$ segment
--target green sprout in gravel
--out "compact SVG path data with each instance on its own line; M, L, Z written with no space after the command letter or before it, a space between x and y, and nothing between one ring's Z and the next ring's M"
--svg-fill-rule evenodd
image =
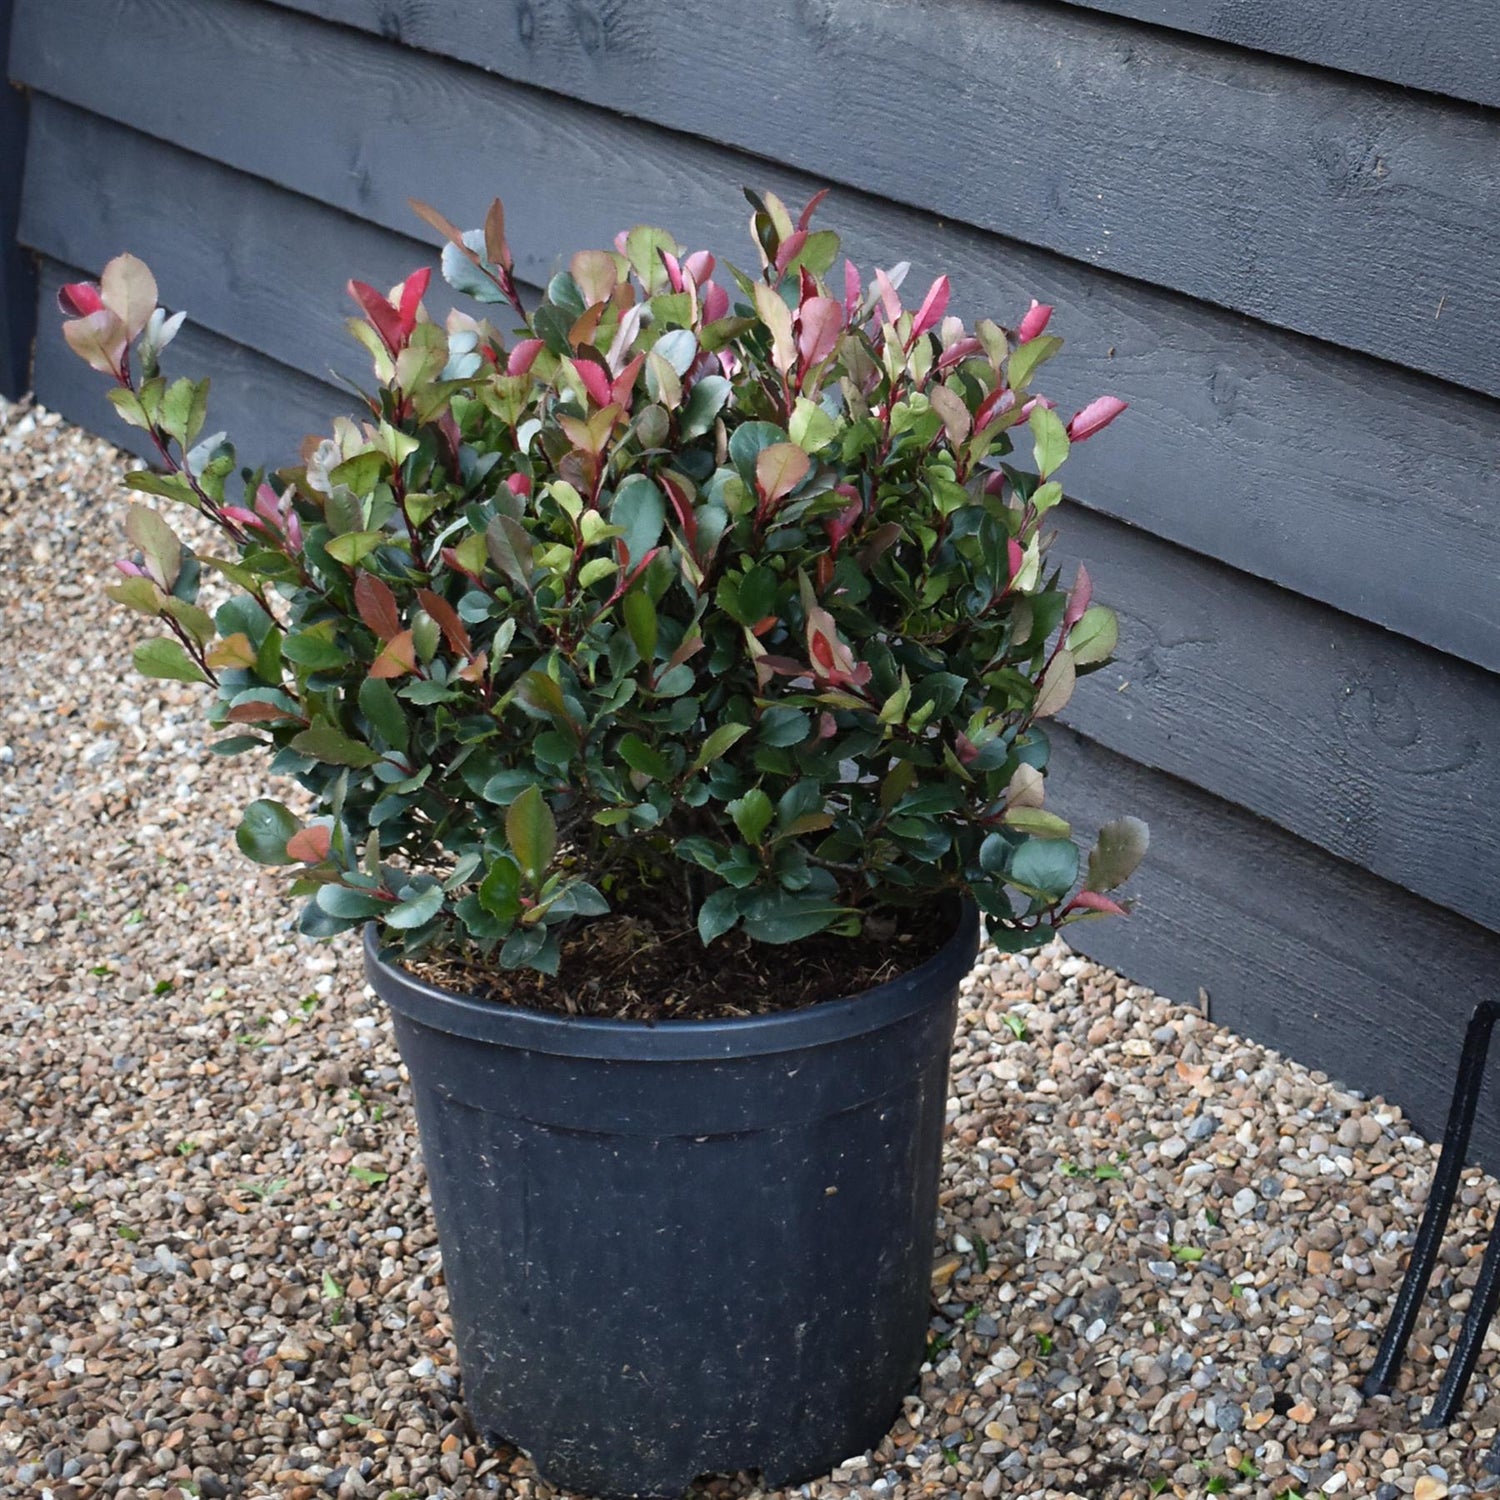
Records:
M305 933L325 936L375 920L398 960L445 952L555 974L567 925L614 912L680 911L707 946L735 928L766 944L861 932L873 914L971 893L1002 950L1033 948L1070 923L1126 910L1116 892L1146 851L1145 825L1128 818L1104 826L1086 860L1067 822L1043 805L1049 721L1113 652L1117 625L1080 566L1067 584L1047 559L1067 456L1125 409L1106 395L1064 420L1035 384L1062 341L1046 331L1052 309L1034 303L1011 327L953 316L946 275L906 305L900 267L865 278L811 222L822 194L795 216L773 195L750 194L755 270L747 273L644 225L572 260L529 311L520 300L500 204L470 233L415 205L446 240L444 275L480 306L436 324L424 311L425 268L387 294L354 280L351 329L375 367L367 407L275 474L243 473L225 434L208 429L208 381L166 377L160 361L184 317L161 310L151 271L128 254L59 293L69 345L114 384L113 405L153 446L160 467L127 475L132 491L200 512L222 536L221 555L197 555L154 508L133 505L112 598L162 629L133 655L142 674L207 685L220 755L261 752L314 795L310 819L265 798L248 806L236 836L246 856L286 870ZM198 601L208 570L235 592L211 614Z

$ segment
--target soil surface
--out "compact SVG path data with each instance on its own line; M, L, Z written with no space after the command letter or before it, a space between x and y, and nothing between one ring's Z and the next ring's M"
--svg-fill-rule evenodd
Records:
M651 1021L724 1019L771 1014L853 995L909 972L938 951L953 929L939 911L902 909L877 912L866 920L864 932L853 938L824 933L786 946L753 942L742 932L730 932L705 949L693 925L653 923L643 916L619 915L593 920L562 938L562 958L556 978L528 969L505 971L454 954L411 963L410 970L431 984L502 1004L574 1016Z

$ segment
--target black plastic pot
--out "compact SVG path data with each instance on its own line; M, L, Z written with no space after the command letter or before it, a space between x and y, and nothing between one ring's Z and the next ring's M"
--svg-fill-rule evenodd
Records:
M978 912L965 904L942 951L910 973L849 998L760 1018L655 1024L560 1017L487 1004L427 985L380 959L374 926L365 931L366 973L394 1014L397 1041L412 1080L469 1410L478 1432L527 1451L550 1483L599 1496L678 1496L701 1474L755 1470L776 1487L815 1475L880 1442L924 1359L941 1145L957 990L978 949Z

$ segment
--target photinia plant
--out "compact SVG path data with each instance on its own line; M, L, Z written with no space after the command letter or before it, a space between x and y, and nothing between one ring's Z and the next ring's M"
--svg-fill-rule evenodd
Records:
M906 306L901 265L865 281L831 232L809 228L820 194L795 219L775 196L748 193L758 270L749 275L643 225L574 258L529 312L521 303L499 203L471 233L416 205L447 240L442 269L456 290L514 313L516 334L460 311L437 325L424 312L425 268L388 293L350 282L377 385L363 415L304 445L300 464L229 490L236 454L221 432L204 438L208 382L164 377L159 358L183 320L160 310L151 272L130 255L60 294L68 344L114 382L113 404L155 444L162 468L128 474L130 489L197 509L223 532L225 557L196 557L154 509L135 504L112 597L166 629L134 651L139 672L209 684L218 754L272 751L271 770L300 780L318 802L309 822L271 799L250 804L236 837L252 860L287 868L306 933L328 935L375 918L400 956L452 953L555 973L563 929L614 910L674 910L709 943L739 925L753 940L787 944L826 930L853 936L875 910L970 892L1002 948L1025 948L1072 921L1125 909L1113 894L1145 852L1145 825L1131 818L1106 826L1085 863L1065 821L1043 805L1048 719L1115 647L1116 617L1093 600L1084 568L1067 587L1045 563L1062 462L1124 408L1103 396L1065 423L1032 384L1061 341L1046 331L1051 309L1033 302L1014 329L949 316L946 276ZM197 602L204 567L223 575L234 595L210 614Z

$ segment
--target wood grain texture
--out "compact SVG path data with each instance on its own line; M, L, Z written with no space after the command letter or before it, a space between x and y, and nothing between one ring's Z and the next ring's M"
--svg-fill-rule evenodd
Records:
M188 323L173 343L172 352L178 369L211 379L209 431L228 430L242 465L274 467L294 462L307 433L329 431L334 417L354 410L346 394ZM115 417L106 395L109 382L83 364L64 344L54 310L57 288L87 274L79 269L43 259L39 277L39 300L42 311L35 360L35 395L40 402L68 420L100 434L127 451L149 460L155 456L143 434Z
M27 103L22 93L0 76L0 396L16 399L29 388L32 344L35 327L35 276L32 258L16 241L16 228L21 198L22 172L27 134ZM12 0L0 0L0 60L7 56L12 25Z
M1403 12L1397 25L1387 0L1338 0L1334 4L1310 6L1299 0L1223 0L1208 7L1195 0L1067 0L1087 8L1389 82L1492 106L1500 106L1500 11L1488 0L1428 0Z
M386 290L421 266L436 267L431 247L67 105L40 94L34 102L20 234L23 241L51 259L99 271L109 258L127 248L151 265L165 303L184 308L197 324L323 381L351 378L368 387L370 357L348 332L347 320L359 313L345 286L354 277ZM455 298L436 273L425 302L433 318L444 318ZM188 213L163 213L163 202L190 205ZM89 212L78 212L81 195Z
M1500 294L1500 248L1490 212L1500 186L1500 118L1468 106L1411 94L1071 8L1019 0L808 0L759 7L744 45L728 40L717 0L502 0L483 9L429 0L279 0L292 8L474 64L500 75L661 123L1160 285L1500 395L1500 346L1488 335ZM332 41L311 44L306 54L321 66ZM1401 46L1412 26L1385 27Z
M1500 403L1065 260L853 192L840 194L828 214L861 264L915 257L914 284L944 268L954 275L956 310L1014 317L1033 293L1058 306L1054 324L1070 341L1053 386L1059 399L1076 405L1110 389L1134 408L1101 439L1077 448L1069 486L1084 503L1451 653L1500 670L1500 613L1489 607L1500 573ZM559 148L546 99L368 41L345 37L333 50L321 85L332 111L304 115L302 129L334 155L305 151L295 118L280 139L259 128L258 74L241 103L209 89L183 103L186 85L164 103L127 89L96 100L144 127L192 141L199 150L334 206L332 212L39 96L25 233L54 257L91 265L128 242L181 280L176 298L228 335L315 373L350 368L341 332L342 278L352 270L388 284L410 265L411 241L361 228L354 215L396 232L419 228L404 199L415 188L467 223L478 223L491 191L503 193L522 273L543 282L573 247L608 243L618 226L648 217L733 255L746 240L736 183L766 177L800 201L813 181L607 114L586 113L587 131ZM411 133L376 121L358 103L359 64L344 89L333 65L346 51L365 50L426 101ZM450 135L467 132L495 167L484 183L431 166L450 158ZM244 39L195 24L175 46L189 79L215 49ZM163 182L190 211L164 215L155 207ZM92 211L77 213L75 184L87 184Z
M1169 546L1134 529L1070 506L1060 522L1058 555L1086 559L1097 597L1119 610L1122 630L1117 662L1083 679L1063 718L1075 728L1134 761L1169 772L1292 831L1301 838L1490 928L1499 928L1493 852L1500 835L1500 679Z
M1400 1104L1429 1138L1440 1137L1467 1019L1475 1004L1493 994L1500 939L1201 793L1062 731L1056 734L1049 798L1088 831L1126 811L1151 823L1151 849L1131 885L1140 902L1131 918L1079 923L1066 931L1072 945L1166 996L1196 1007L1200 986L1210 992L1212 1020L1364 1091L1381 1092ZM1481 1109L1472 1151L1491 1171L1500 1168L1500 1090L1491 1082Z

